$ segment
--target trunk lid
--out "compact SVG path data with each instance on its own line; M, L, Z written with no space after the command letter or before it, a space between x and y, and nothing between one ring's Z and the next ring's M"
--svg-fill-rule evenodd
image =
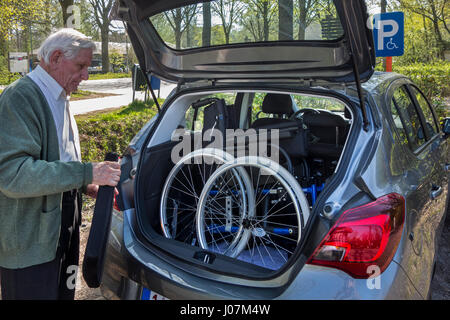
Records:
M111 16L122 19L125 23L141 67L146 72L167 80L181 83L202 80L256 80L263 81L310 80L324 80L329 82L352 83L368 80L374 71L375 57L372 33L367 26L368 15L364 0L330 1L312 8L294 8L291 1L282 0L276 1L258 0L250 2L239 0L204 1L194 0L159 1L127 0L117 0Z

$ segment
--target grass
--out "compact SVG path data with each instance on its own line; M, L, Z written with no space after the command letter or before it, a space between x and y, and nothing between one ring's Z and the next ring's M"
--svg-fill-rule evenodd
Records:
M80 100L97 98L116 95L117 94L110 93L98 92L94 92L82 90L78 90L78 91L72 93L71 96L71 101L75 101Z
M79 115L75 117L79 131L82 156L82 161L103 161L105 155L109 152L115 152L122 156L131 140L144 125L148 121L158 112L152 100L145 102L137 100L129 105L113 111L105 112L96 112L89 114Z
M131 78L131 73L114 73L110 72L108 73L103 73L105 74L99 73L93 74L89 74L89 80L99 80L108 79L127 78Z
M71 100L75 100L84 99L94 93L90 91L78 90L76 91L71 93Z
M93 122L112 121L116 121L120 120L125 117L130 116L135 116L150 113L154 113L152 110L154 109L156 113L156 106L154 106L154 101L150 99L149 101L145 102L140 100L136 100L128 105L123 107L114 109L114 111L108 110L103 110L77 115L75 117L77 121L88 121ZM161 106L165 99L157 99Z

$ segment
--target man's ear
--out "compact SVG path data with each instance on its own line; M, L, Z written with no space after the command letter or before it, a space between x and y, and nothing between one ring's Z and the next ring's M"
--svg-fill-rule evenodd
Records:
M63 52L61 50L57 49L55 50L54 50L50 56L49 61L50 66L55 66L59 64L63 56Z

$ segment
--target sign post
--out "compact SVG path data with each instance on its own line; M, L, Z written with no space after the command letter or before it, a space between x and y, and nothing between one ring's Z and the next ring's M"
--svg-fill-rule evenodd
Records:
M404 12L388 12L390 13L374 14L373 29L373 34L376 52L376 57L386 57L386 72L392 72L392 56L400 56L404 54Z

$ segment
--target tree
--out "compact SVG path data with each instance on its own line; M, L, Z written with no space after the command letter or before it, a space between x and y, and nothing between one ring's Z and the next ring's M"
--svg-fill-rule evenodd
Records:
M232 29L233 25L237 20L239 16L242 11L242 5L236 0L219 0L212 3L212 10L220 17L225 38L225 44L229 44L230 40L230 36Z
M255 41L269 41L269 37L271 26L273 23L278 12L276 10L276 0L247 0L247 10L243 14L241 18L241 23L250 33L253 37Z
M74 0L58 0L61 6L62 11L63 25L67 27L67 25L69 18L72 15L68 12L69 7L74 5Z
M0 3L0 55L7 57L8 55L8 40L13 30L23 30L30 26L30 21L37 19L40 15L44 7L44 0L37 0L30 2L23 0L2 0Z
M450 18L449 0L399 0L400 5L405 9L409 11L422 16L427 19L432 23L434 34L437 44L440 58L444 60L444 54L445 48L449 46L448 42L444 40L440 27L442 25L447 34L450 35L450 30L447 24Z
M111 9L113 2L112 0L89 0L90 4L92 5L94 14L95 22L100 31L101 38L102 60L102 72L105 73L109 72L110 67L109 58L109 51L108 47L109 43L109 30L111 23L109 17L109 13Z
M299 0L298 3L299 26L298 27L298 40L305 40L306 29L314 20L318 16L318 12L316 9L318 2L317 0Z
M293 0L278 0L279 18L279 27L278 38L280 41L285 40L293 40Z
M90 4L88 0L81 0L76 4L80 7L80 11L81 25L79 31L86 35L86 36L90 37L95 41L101 41L100 34L100 30L97 25L95 18L94 9L92 5Z
M197 13L197 5L190 5L184 7L178 8L164 12L165 18L166 16L167 21L172 29L175 37L175 43L176 49L181 49L181 40L183 34L190 25L194 17Z
M111 66L112 64L113 72L118 72L122 71L122 73L125 69L125 59L123 55L117 50L113 49L110 55L109 56Z
M203 47L210 46L211 44L211 6L210 2L204 2L202 7L203 9L203 18L202 39L202 45Z

